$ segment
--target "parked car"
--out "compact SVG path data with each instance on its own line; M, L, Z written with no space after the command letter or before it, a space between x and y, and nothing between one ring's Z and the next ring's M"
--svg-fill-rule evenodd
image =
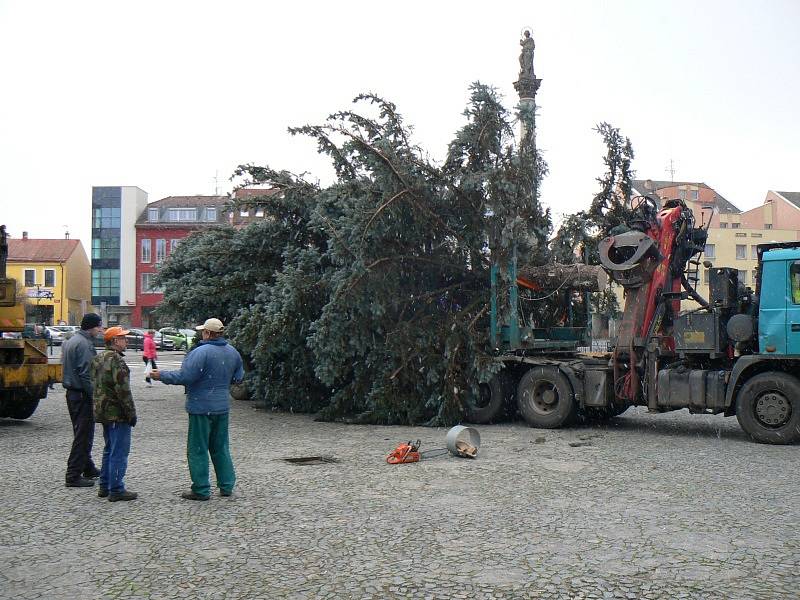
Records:
M127 336L128 340L128 348L142 350L143 346L144 334L149 330L134 328L129 328L130 334ZM175 349L175 345L172 340L164 338L157 330L154 335L154 342L158 351L170 351Z
M182 329L171 327L167 327L160 329L157 335L161 335L164 339L171 340L174 345L175 349L186 351L189 347L197 332L192 329Z
M53 345L60 345L81 329L77 326L61 325L57 325L55 326L47 326L47 329L50 333L50 337Z

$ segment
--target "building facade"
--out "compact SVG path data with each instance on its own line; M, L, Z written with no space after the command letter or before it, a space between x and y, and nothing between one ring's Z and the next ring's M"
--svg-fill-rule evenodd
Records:
M671 182L647 180L635 180L634 185L634 195L655 194L662 202L671 199L682 199L693 210L697 225L707 225L710 217L707 243L701 260L712 262L713 267L730 267L739 270L739 280L746 286L755 287L757 261L756 246L762 243L796 241L800 230L800 193L780 192L769 191L763 205L743 212L704 182ZM701 266L697 290L705 299L709 297L709 270ZM682 305L682 309L696 308L696 302L686 301Z
M135 223L147 203L147 193L135 186L117 186L105 187L97 186L92 188L92 245L91 302L101 313L107 325L131 326L131 318L136 302L136 256Z
M30 323L79 325L83 314L89 310L91 299L91 270L89 261L80 241L73 239L31 239L24 232L22 239L8 239L9 252L7 266L7 276L16 279L19 293L26 298L26 321Z
M135 304L131 316L131 323L133 327L156 328L160 325L153 313L163 299L163 291L155 287L154 278L160 264L172 253L182 240L196 230L228 223L229 217L225 212L228 196L172 196L150 203L138 216L135 226L136 270L136 289Z

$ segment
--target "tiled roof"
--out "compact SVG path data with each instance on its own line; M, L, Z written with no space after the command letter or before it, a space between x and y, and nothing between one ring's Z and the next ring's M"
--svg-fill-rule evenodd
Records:
M24 262L66 262L81 242L76 239L32 239L8 239L8 260Z
M681 186L696 186L712 190L715 194L715 203L720 213L741 213L742 211L705 183L699 182L688 182L645 180L637 179L632 182L635 192L642 195L646 193L653 193L665 188ZM646 181L652 182L652 188L648 190L645 186Z
M796 206L800 208L800 192L788 192L778 191L776 193L783 197L788 201Z
M266 197L274 195L281 191L277 188L241 188L234 191L233 196L236 199L259 197Z
M171 196L149 203L138 217L136 223L141 224L150 223L148 217L150 208L159 208L159 225L180 225L182 226L194 224L201 225L213 225L211 224L222 222L221 214L228 200L228 196L206 196L197 195L193 196ZM164 217L165 211L171 208L195 208L200 209L210 207L217 207L216 221L209 221L205 220L203 215L198 214L198 221L193 222L189 221L175 222L167 221Z

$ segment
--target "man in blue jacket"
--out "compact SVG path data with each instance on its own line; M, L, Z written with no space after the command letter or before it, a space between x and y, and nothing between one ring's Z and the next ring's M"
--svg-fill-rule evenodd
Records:
M241 356L223 337L224 325L219 319L211 318L196 328L202 335L202 339L186 357L179 371L152 371L150 377L168 384L185 386L187 398L186 407L189 418L187 456L192 483L191 490L182 494L183 498L193 500L208 500L210 496L209 469L209 453L213 464L221 496L231 496L235 482L235 474L229 448L229 388L231 384L241 382L244 374Z

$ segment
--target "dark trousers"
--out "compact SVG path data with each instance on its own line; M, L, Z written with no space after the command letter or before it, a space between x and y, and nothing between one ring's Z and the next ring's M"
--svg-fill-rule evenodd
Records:
M131 442L131 426L127 423L109 423L103 425L103 430L105 443L99 484L101 488L105 488L113 495L119 495L125 491L124 478L127 468Z
M80 478L83 473L96 469L91 457L95 426L93 402L90 396L84 392L75 390L66 390L66 396L67 404L73 427L74 436L67 466L66 481L74 481Z
M143 357L143 361L146 368L148 364L148 362L150 363L153 370L157 370L158 368L155 359L151 358ZM151 383L151 378L149 377L145 377L147 383Z

